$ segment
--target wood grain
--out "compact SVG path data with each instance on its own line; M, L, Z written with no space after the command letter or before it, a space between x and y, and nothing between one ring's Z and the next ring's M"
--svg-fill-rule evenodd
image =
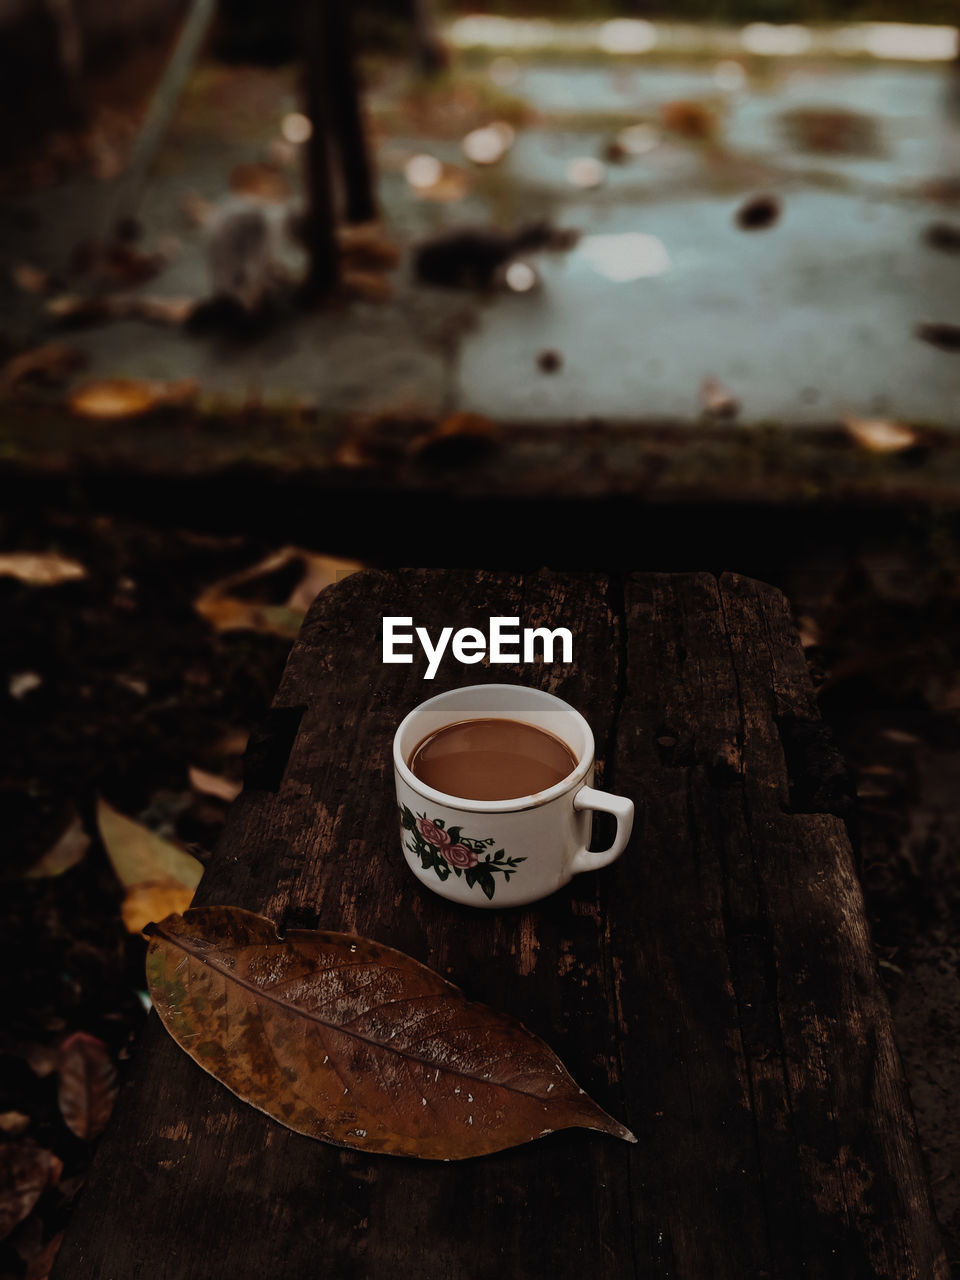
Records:
M409 571L355 575L317 598L290 659L247 780L199 892L199 904L233 904L269 915L282 926L354 931L405 951L546 1039L591 1097L637 1133L638 1145L571 1131L484 1159L439 1166L339 1150L288 1132L242 1104L192 1063L152 1021L61 1250L56 1280L296 1278L321 1272L344 1280L408 1273L431 1280L602 1276L700 1280L755 1277L945 1280L947 1275L843 818L835 812L792 812L791 796L827 794L789 774L778 725L820 722L786 601L771 588L734 576L517 574ZM463 683L515 680L551 689L582 711L595 729L602 784L637 800L637 830L622 860L530 908L483 913L444 901L420 888L400 858L389 748L397 722L423 697ZM418 626L482 626L492 614L519 616L523 625L567 625L576 636L573 665L463 668L446 656L434 681L425 684L423 658L409 667L380 664L380 618L386 614L413 615Z

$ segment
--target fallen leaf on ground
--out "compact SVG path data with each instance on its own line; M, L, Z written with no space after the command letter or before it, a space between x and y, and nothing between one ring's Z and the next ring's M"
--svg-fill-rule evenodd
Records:
M915 327L915 336L944 350L953 352L960 351L960 324L948 322L920 322Z
M708 106L700 102L689 100L674 100L662 104L658 111L660 122L667 130L693 140L709 140L716 135L719 125L716 113Z
M113 320L142 319L148 322L179 326L189 320L198 304L196 299L184 296L162 297L164 296L113 293L100 296L65 294L52 298L45 305L46 314L64 326L71 327L101 324Z
M57 1069L58 1057L56 1050L46 1045L35 1044L28 1047L24 1053L25 1058L31 1069L38 1078L44 1079Z
M735 216L735 222L742 230L763 230L775 224L781 216L782 206L780 199L773 194L761 194L750 198L738 207Z
M439 463L457 463L470 461L494 449L499 442L502 432L498 425L482 415L464 411L459 411L444 418L433 431L418 441L413 450L416 457L424 461Z
M388 271L399 265L401 255L399 247L385 236L379 223L371 223L343 225L338 228L337 235L341 256L345 264L351 267L368 271Z
M701 382L699 394L700 404L704 413L712 417L720 419L730 419L736 417L740 410L740 401L729 388L724 385L718 378L708 375Z
M189 780L193 789L201 794L213 796L231 803L240 793L242 789L242 784L231 779L209 773L190 765L188 772Z
M99 262L99 274L106 280L114 284L133 285L144 283L156 276L169 260L163 252L146 252L129 244L114 242L104 247Z
M227 577L212 585L197 598L194 606L198 613L219 631L252 630L276 634L286 638L295 638L307 609L320 590L364 567L357 562L324 556L295 547L285 547L245 570ZM247 588L261 578L266 589L269 578L298 561L302 570L299 580L282 603L272 603L233 594L239 588Z
M387 276L381 272L366 271L347 269L341 273L341 288L347 296L361 301L374 302L389 301L393 296L393 285Z
M28 671L11 673L8 682L8 693L12 699L21 700L30 692L43 685L43 678L39 673Z
M845 429L856 443L871 451L881 453L890 453L902 451L916 446L919 439L917 432L910 426L897 422L878 419L866 419L849 417L844 420Z
M801 645L805 649L819 646L822 642L822 634L819 624L816 619L808 615L801 615L796 620Z
M103 1131L111 1115L117 1092L117 1075L115 1065L106 1044L98 1038L83 1032L76 1032L67 1038L60 1047L58 1103L63 1118L68 1127L80 1140L91 1141Z
M841 107L796 107L781 114L780 123L791 145L802 151L854 155L878 155L883 149L879 123L873 116Z
M27 870L24 879L52 878L60 875L79 863L85 855L90 844L90 838L85 831L80 816L75 814L58 839L46 853Z
M19 1222L25 1219L39 1198L48 1187L57 1185L63 1164L51 1151L28 1144L0 1144L0 1240L5 1239Z
M52 284L49 273L26 262L14 263L11 269L11 275L17 287L24 292L37 295L41 295L50 291Z
M58 322L62 327L78 327L101 324L109 320L127 318L136 313L129 298L124 295L101 296L68 293L55 295L45 303L44 310L48 317Z
M51 1271L63 1238L63 1233L59 1232L43 1248L41 1252L31 1259L23 1280L48 1280Z
M137 298L136 315L149 322L170 325L176 327L184 324L190 319L198 305L197 299L185 296L162 297L148 295Z
M197 395L198 384L192 378L170 382L141 379L106 379L86 382L73 390L67 400L68 409L77 416L101 420L122 419L141 416L161 408L184 407Z
M289 182L280 168L267 162L254 162L235 166L230 175L230 188L233 192L279 203L286 201L292 194Z
M272 921L237 908L217 907L190 911L152 926L146 964L151 998L167 1031L190 1056L242 1099L294 1130L337 1145L371 1152L445 1160L489 1154L570 1127L585 1127L635 1142L634 1136L582 1092L547 1045L514 1019L466 999L460 991L431 970L397 950L348 934L289 929L281 941Z
M201 227L209 222L216 208L215 203L201 196L197 192L189 191L181 195L180 206L182 211L189 222L194 226Z
M138 933L151 921L161 919L172 910L183 911L188 907L203 873L203 865L188 853L116 810L100 797L97 808L98 826L107 854L120 881L127 892L121 911L125 925L130 933Z
M31 553L27 552L0 553L0 576L13 576L26 583L39 586L50 586L73 580L81 579L87 577L87 572L83 565L76 561L52 552Z
M88 355L80 349L60 343L48 343L14 356L0 369L0 393L10 393L16 391L26 382L36 382L50 386L62 384L76 371L85 367L88 362Z

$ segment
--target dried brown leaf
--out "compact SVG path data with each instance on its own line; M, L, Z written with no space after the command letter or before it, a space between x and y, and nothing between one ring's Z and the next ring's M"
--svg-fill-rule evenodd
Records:
M216 208L215 203L206 199L194 191L187 191L181 196L180 207L186 218L193 225L199 227L206 225L210 220Z
M145 295L137 299L137 314L143 319L149 322L168 325L176 327L185 324L192 316L198 305L197 300L186 296L164 297Z
M76 371L85 367L88 361L88 354L75 347L60 343L47 343L11 358L0 370L0 393L16 392L26 382L36 382L50 386L61 385Z
M305 613L320 590L364 567L357 562L324 556L296 547L284 547L245 570L228 576L205 590L195 601L195 609L219 631L238 630L252 630L276 634L290 639L297 635ZM246 598L232 593L271 576L292 563L299 562L302 568L300 580L283 603L270 603Z
M50 291L52 285L49 273L26 262L18 262L11 267L11 275L17 287L24 292L37 295L41 295Z
M12 576L30 585L45 586L57 585L67 581L81 579L87 577L87 571L81 563L52 552L39 553L19 552L0 553L0 576Z
M659 109L660 123L669 131L694 140L708 140L714 137L718 130L719 124L716 113L706 104L692 100L673 100L662 104Z
M28 1144L11 1144L0 1144L0 1240L5 1239L18 1224L25 1219L39 1198L48 1187L56 1185L62 1169L62 1163L51 1151Z
M887 420L849 417L844 420L844 425L848 433L856 443L873 452L884 453L899 452L916 446L919 439L917 432L909 425Z
M278 166L265 162L255 162L235 166L230 175L230 187L233 192L274 202L281 203L289 199L292 193L288 179Z
M64 1121L73 1133L82 1140L90 1141L103 1131L112 1112L117 1092L117 1077L115 1065L106 1044L98 1038L83 1032L76 1032L67 1038L60 1047L58 1102Z
M115 242L106 246L102 253L99 266L101 275L112 284L131 285L142 284L151 279L166 265L167 257L161 252L146 252L126 243Z
M451 464L466 463L484 455L496 448L503 433L499 425L482 415L466 411L459 411L445 417L434 430L417 442L413 449L415 456L423 461L440 464Z
M80 816L75 814L55 843L29 869L25 874L24 879L50 878L58 876L79 863L85 855L90 843L90 839L83 827Z
M62 293L50 298L45 304L43 311L63 328L102 324L108 320L126 318L134 314L129 298L123 295L100 296L69 293Z
M242 785L234 780L212 774L190 765L188 772L190 783L193 789L201 794L213 796L231 803L241 793ZM162 919L164 917L153 917Z
M397 244L387 238L379 224L372 222L338 227L337 235L341 256L346 266L363 271L387 271L399 266L401 253Z
M62 1232L54 1236L44 1247L40 1253L30 1260L24 1280L48 1280L55 1259L63 1238Z
M392 283L386 275L379 271L367 271L355 269L345 269L341 274L341 288L348 298L369 302L382 302L391 300L394 292Z
M22 1136L30 1126L30 1116L18 1111L13 1110L0 1113L0 1133L6 1138L16 1138Z
M339 1145L372 1152L442 1160L461 1159L495 1152L568 1127L586 1127L634 1142L633 1136L580 1090L548 1046L515 1020L482 1005L468 1002L459 990L407 955L364 938L339 933L289 930L281 941L272 921L237 908L215 907L190 911L151 927L147 962L148 986L161 1020L183 1050L242 1099L294 1130Z
M705 376L701 382L699 396L702 409L705 414L718 419L730 419L736 417L740 410L740 401L729 388L724 385L718 378L711 376Z

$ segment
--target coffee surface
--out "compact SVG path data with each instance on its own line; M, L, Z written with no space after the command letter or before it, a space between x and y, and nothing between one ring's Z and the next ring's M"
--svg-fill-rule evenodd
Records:
M504 800L535 794L555 785L574 771L578 762L572 750L557 737L532 725L503 718L490 718L456 722L436 730L417 745L410 757L409 766L414 775L428 785L448 795L474 800Z

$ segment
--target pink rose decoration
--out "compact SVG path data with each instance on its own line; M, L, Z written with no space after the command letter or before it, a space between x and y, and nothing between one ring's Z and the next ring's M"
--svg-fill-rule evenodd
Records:
M478 856L461 842L441 849L441 856L454 867L463 868L469 868L478 864Z
M451 839L448 833L426 818L417 818L416 823L418 829L423 838L429 843L438 847L446 857L445 850L451 843Z

